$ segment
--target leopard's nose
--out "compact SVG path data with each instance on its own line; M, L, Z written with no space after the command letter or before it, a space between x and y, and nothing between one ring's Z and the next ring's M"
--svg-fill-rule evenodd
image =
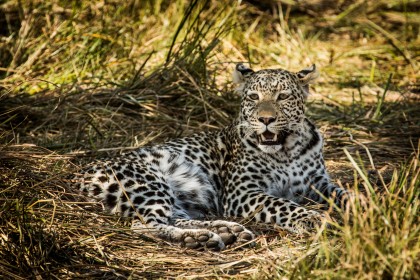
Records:
M258 118L259 122L264 123L266 125L268 125L276 120L276 118L274 117L260 117Z

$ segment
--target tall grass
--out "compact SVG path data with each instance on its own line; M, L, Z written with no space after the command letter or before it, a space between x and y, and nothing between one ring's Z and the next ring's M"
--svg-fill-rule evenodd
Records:
M419 219L419 199L420 194L419 181L420 170L418 150L411 160L399 170L395 170L389 183L381 186L385 189L385 193L368 193L366 201L367 205L363 207L355 201L352 201L350 211L340 214L344 223L335 225L335 229L320 236L317 240L317 249L313 253L306 257L297 264L297 269L292 276L301 275L313 276L328 279L342 278L363 279L379 278L384 279L415 279L419 277L418 260L420 254L419 239L420 234ZM362 181L361 183L366 189L370 181Z

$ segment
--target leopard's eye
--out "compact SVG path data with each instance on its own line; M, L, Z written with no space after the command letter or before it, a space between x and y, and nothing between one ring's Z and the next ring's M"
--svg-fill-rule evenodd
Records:
M287 99L289 96L288 94L280 93L277 98L277 101L279 101Z
M248 98L252 100L258 100L259 99L259 95L257 93L253 93L253 94L248 95Z

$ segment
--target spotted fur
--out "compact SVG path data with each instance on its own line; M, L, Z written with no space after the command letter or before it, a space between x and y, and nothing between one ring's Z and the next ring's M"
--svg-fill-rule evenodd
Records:
M322 137L316 127L305 116L304 102L308 94L308 85L316 79L317 73L315 65L296 73L280 69L268 69L255 72L239 63L234 71L234 80L242 97L240 115L232 124L217 132L201 133L154 146L144 147L109 160L96 162L88 166L77 176L81 192L100 200L110 212L133 218L132 229L140 231L150 229L156 236L190 248L205 248L219 250L230 244L251 241L255 236L240 224L221 220L208 220L207 217L237 217L250 218L263 223L274 223L291 232L299 232L311 229L323 219L323 215L304 206L309 203L325 203L330 197L339 205L346 191L330 183L322 155Z

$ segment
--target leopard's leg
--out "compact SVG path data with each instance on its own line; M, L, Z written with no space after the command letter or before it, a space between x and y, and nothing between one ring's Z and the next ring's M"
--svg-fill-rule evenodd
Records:
M239 244L248 242L254 239L254 234L239 223L221 220L201 221L202 220L177 219L176 218L174 225L181 228L195 228L199 229L204 228L216 233L221 237L225 245L230 245L235 243Z
M92 166L90 170L86 171L79 186L81 191L89 196L101 201L105 207L112 213L119 213L121 216L133 218L132 228L134 232L148 233L168 241L179 244L188 248L207 248L213 250L222 250L224 246L223 240L217 234L206 229L182 229L173 225L170 225L170 221L174 215L179 217L179 211L177 211L175 204L175 197L171 188L157 172L152 172L137 162L115 162L102 162L101 165Z
M184 229L170 223L170 221L174 214L174 204L170 201L159 200L160 195L157 191L157 196L151 200L145 200L144 203L138 203L131 205L135 210L133 215L134 219L132 225L133 231L144 233L145 228L150 233L160 238L187 248L194 249L204 248L217 251L222 250L225 246L223 240L218 234L207 229ZM170 192L161 191L164 195L172 196L168 194ZM136 197L133 197L134 201L136 201Z
M310 231L317 227L319 227L325 219L324 215L316 211L308 209L292 201L282 198L271 196L256 188L243 193L238 199L246 201L247 205L246 207L241 206L236 203L228 203L225 215L249 218L247 217L252 217L255 221L265 223L274 223L287 230L297 233L301 233ZM226 200L233 202L236 200L234 199Z
M327 205L329 200L330 200L337 206L342 209L346 209L348 200L353 197L354 193L348 190L345 190L336 185L332 184L328 181L323 182L325 183L312 187L307 196L309 201Z
M357 200L363 208L365 205L364 196L360 194L358 195L354 192L350 190L344 189L334 184L332 184L328 175L325 168L321 168L320 171L314 174L311 179L311 188L308 188L308 192L305 196L310 203L316 203L323 204L327 205L329 201L332 201L338 208L345 209L349 206L349 201Z

